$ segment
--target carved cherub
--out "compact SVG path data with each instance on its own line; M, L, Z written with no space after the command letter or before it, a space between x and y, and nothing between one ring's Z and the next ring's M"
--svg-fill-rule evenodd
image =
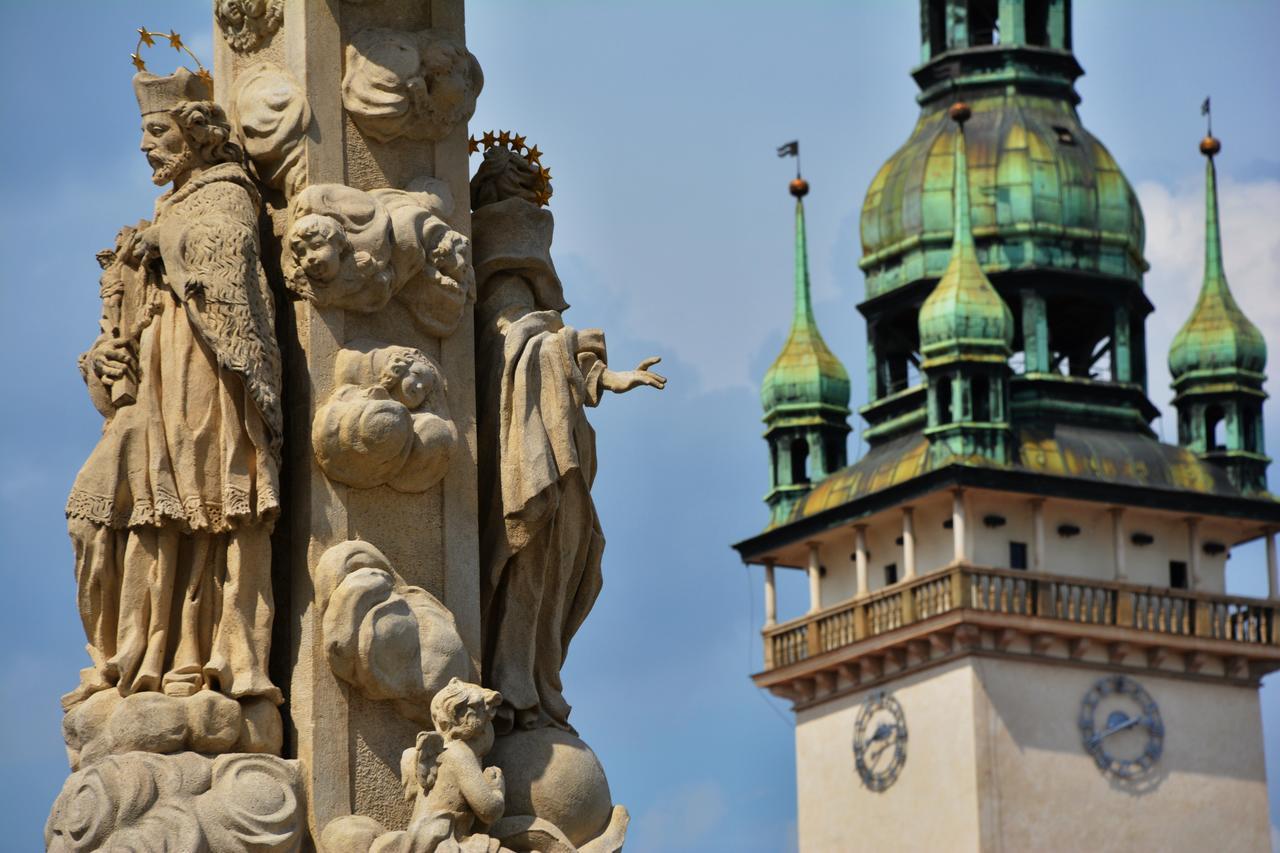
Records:
M416 745L403 753L401 765L406 798L416 801L407 833L414 853L448 853L492 850L497 846L487 834L473 832L501 819L505 806L505 783L499 767L483 768L482 760L494 743L493 717L502 700L499 693L454 678L432 699L431 712L436 731L420 732Z
M451 205L446 188L435 181L414 181L409 190L385 188L368 192L340 185L313 185L300 192L291 205L282 268L289 289L321 306L367 313L381 310L395 297L426 333L444 338L453 332L474 289L469 240L443 221Z
M458 434L449 414L445 381L435 363L418 349L394 347L344 350L338 356L336 375L343 383L316 413L312 434L316 458L329 479L362 489L386 484L401 492L422 492L443 478Z

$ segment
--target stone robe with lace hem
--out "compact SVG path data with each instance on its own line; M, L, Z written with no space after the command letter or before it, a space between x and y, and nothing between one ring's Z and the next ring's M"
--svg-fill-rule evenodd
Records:
M83 672L79 695L114 685L124 694L163 689L180 694L206 686L233 697L264 696L278 703L281 694L266 675L272 616L269 535L279 507L280 365L270 293L258 260L258 193L240 166L228 163L211 167L158 200L155 220L164 272L150 271L145 302L149 317L137 338L138 386L136 401L109 414L102 438L77 477L66 509L75 550L79 605L94 665ZM93 392L98 381L91 371L86 376Z

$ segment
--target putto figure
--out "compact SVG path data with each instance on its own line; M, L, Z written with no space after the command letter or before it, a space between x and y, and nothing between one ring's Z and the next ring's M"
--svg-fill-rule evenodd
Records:
M273 614L270 535L277 514L282 427L280 354L275 337L272 299L259 260L258 226L261 203L223 110L213 102L207 81L183 69L167 78L140 72L133 82L142 117L142 147L157 185L173 184L156 202L154 221L126 231L108 264L103 330L81 365L91 398L106 419L103 435L76 480L66 508L74 547L80 609L92 662L63 704L69 709L97 692L113 689L123 696L156 691L181 699L206 689L275 712L282 695L266 672Z

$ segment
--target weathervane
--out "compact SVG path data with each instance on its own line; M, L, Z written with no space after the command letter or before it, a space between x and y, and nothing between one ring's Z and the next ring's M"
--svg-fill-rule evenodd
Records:
M139 73L147 71L146 63L141 56L143 46L152 47L156 45L156 38L166 39L174 50L186 52L197 65L196 75L204 80L212 90L213 84L213 78L194 53L182 40L180 34L173 30L167 33L149 30L145 27L141 27L137 30L139 37L135 50L131 55L131 62Z
M1211 102L1210 97L1206 96L1201 106L1201 114L1206 117L1207 129L1205 138L1201 141L1200 148L1201 152L1206 156L1211 158L1221 150L1221 144L1219 140L1213 136L1212 129Z
M468 153L475 153L489 150L496 147L508 149L525 159L539 173L535 188L536 196L535 201L540 206L547 206L552 195L551 174L549 168L543 166L540 159L543 152L539 151L536 145L530 146L526 144L526 137L517 133L502 130L496 132L491 130L485 132L479 140L473 135L468 138Z
M809 191L809 184L801 177L799 143L797 139L780 146L776 150L777 156L781 158L791 156L796 157L796 177L790 184L790 193L798 199L803 198Z

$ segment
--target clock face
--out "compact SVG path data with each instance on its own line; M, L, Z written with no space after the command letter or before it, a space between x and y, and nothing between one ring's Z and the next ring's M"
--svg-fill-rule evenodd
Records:
M881 691L871 695L864 704L856 720L853 746L857 772L868 789L879 792L887 789L897 778L906 759L907 727L901 706L894 698Z
M1102 677L1086 694L1081 705L1079 721L1084 747L1104 773L1123 779L1133 779L1148 773L1161 757L1164 732L1163 723L1156 702L1135 680L1123 675Z

